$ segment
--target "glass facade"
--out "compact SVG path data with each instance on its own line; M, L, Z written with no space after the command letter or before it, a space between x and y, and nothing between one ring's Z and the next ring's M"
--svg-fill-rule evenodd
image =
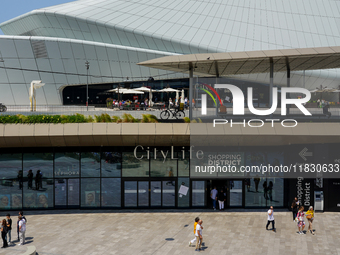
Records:
M284 192L285 180L281 178L261 177L251 175L241 179L228 179L202 180L190 175L190 155L188 147L170 147L148 148L148 150L135 150L135 147L104 147L78 148L66 147L68 148L24 149L18 154L18 150L0 151L0 209L7 210L29 209L80 208L178 208L205 207L210 207L212 201L209 197L212 186L217 186L218 190L227 191L228 200L225 207L266 207L270 205L277 207L284 207ZM284 159L283 154L278 152L249 152L245 150L242 154L244 158L244 164L253 165L269 162L282 163Z

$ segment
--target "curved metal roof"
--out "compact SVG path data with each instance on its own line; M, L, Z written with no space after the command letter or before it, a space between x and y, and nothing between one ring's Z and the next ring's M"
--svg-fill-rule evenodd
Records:
M283 72L287 70L287 65L293 71L313 70L337 68L340 68L340 46L332 47L307 48L299 49L268 50L264 51L253 51L226 53L213 53L184 55L168 56L142 62L137 64L143 66L178 72L188 72L190 67L194 67L194 73L198 75L206 75L221 76L256 73L269 73L270 65L270 61L273 61L274 67L274 72Z
M5 34L60 37L116 44L184 54L211 52L229 52L278 49L321 47L327 47L340 44L340 1L328 0L264 0L258 1L246 0L242 1L228 0L125 0L83 0L36 10L11 20L0 25Z

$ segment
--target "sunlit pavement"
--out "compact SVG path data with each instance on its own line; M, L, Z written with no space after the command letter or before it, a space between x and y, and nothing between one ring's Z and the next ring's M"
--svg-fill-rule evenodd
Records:
M28 245L35 245L39 255L86 254L100 255L106 254L197 254L194 247L188 247L189 240L193 239L193 230L194 218L198 216L203 220L203 230L204 248L203 254L293 254L340 254L340 213L316 213L314 224L315 236L308 233L303 235L297 234L297 227L292 218L292 214L286 210L279 210L274 212L277 231L266 230L267 216L266 210L227 210L222 212L205 209L205 210L162 210L156 211L146 210L92 211L79 210L67 211L45 211L25 212L28 220L26 236L27 242L25 246L12 245L8 248L0 250L0 254L9 254L14 255L24 253ZM12 238L16 239L16 230L14 226ZM11 215L17 215L17 212L12 212ZM7 213L2 211L3 217ZM306 231L309 226L306 222Z

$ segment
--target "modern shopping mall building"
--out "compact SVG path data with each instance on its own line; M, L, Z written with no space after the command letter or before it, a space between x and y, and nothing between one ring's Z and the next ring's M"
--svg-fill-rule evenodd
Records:
M84 105L86 100L85 86L88 80L90 87L89 104L102 104L108 95L102 92L119 86L136 87L143 84L156 88L172 87L188 89L189 85L188 74L139 65L138 63L161 57L188 54L206 54L207 59L211 53L263 51L275 53L279 50L323 47L327 48L340 45L340 2L331 0L309 1L220 1L128 1L110 0L100 1L80 0L61 5L36 10L1 24L1 28L5 35L0 37L0 102L9 105L29 105L28 89L32 80L42 80L46 85L37 91L37 103L43 105ZM210 190L214 185L227 191L226 207L261 208L271 206L287 208L294 196L298 196L306 207L323 200L323 210L340 211L340 202L335 194L340 194L340 179L293 179L261 177L257 184L256 176L231 179L201 178L190 173L190 138L194 129L192 124L167 123L151 124L144 123L132 124L87 123L83 124L72 124L0 125L0 205L0 209L107 208L182 208L211 207ZM337 148L340 143L338 123L302 123L293 130L278 127L262 129L256 128L239 128L225 131L225 148L231 156L237 158L238 166L245 165L307 163L339 163L340 156ZM334 69L292 71L289 85L313 90L321 87L338 88L340 84L340 70ZM269 85L269 70L268 73L237 74L222 78L227 83L231 81L245 91L249 85L257 89L259 105L268 103ZM273 78L274 86L286 87L286 72L276 72ZM323 95L330 101L339 102L339 93ZM35 177L39 169L43 178L36 183ZM32 185L27 175L30 169L34 174ZM209 138L212 134L207 127L202 132ZM87 60L91 64L88 73L85 64ZM205 75L194 71L195 78ZM266 187L271 184L270 195Z

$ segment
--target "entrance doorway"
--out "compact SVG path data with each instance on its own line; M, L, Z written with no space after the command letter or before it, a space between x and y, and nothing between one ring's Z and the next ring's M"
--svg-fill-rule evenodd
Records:
M124 181L123 194L124 207L129 208L137 207L140 208L155 207L172 208L176 206L176 180L164 180L160 181L156 180L155 181L139 180L127 180L129 181Z
M79 208L79 179L55 179L55 208Z
M210 197L210 192L215 186L219 193L220 193L222 189L225 194L226 192L227 200L224 204L225 208L236 207L241 207L244 205L243 200L243 180L232 179L229 179L225 180L212 180L208 181L208 200L209 202L208 207L211 208L213 207L212 200Z

